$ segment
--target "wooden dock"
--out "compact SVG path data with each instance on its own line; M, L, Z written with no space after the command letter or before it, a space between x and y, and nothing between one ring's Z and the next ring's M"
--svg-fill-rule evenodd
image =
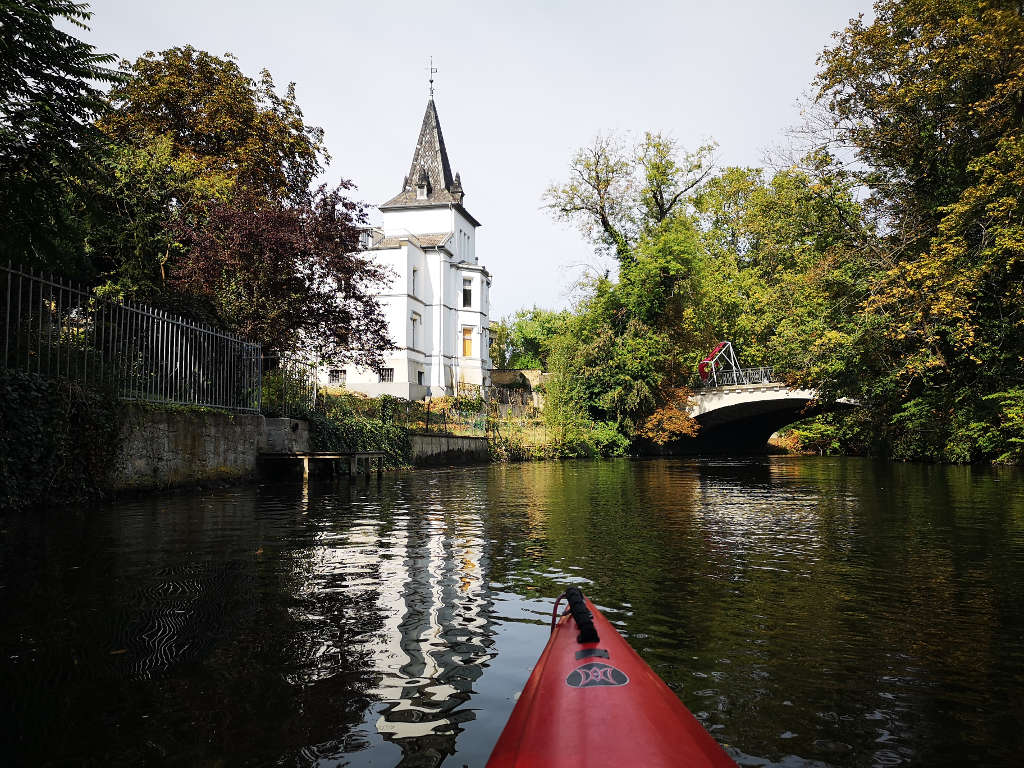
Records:
M316 461L331 461L334 475L341 461L348 461L348 475L354 478L359 474L361 466L366 476L370 476L373 461L376 460L376 471L379 476L383 470L385 453L380 451L338 452L322 451L324 452L260 453L260 459L301 461L303 469L303 479L308 479L310 472L310 463Z

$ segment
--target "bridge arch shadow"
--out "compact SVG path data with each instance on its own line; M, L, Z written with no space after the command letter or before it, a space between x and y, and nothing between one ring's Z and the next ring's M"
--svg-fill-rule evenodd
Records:
M776 432L789 424L827 412L853 407L854 403L843 401L821 405L814 390L790 389L780 383L765 383L756 385L742 385L704 389L695 394L688 412L700 424L700 431L696 437L679 441L675 447L678 453L686 455L754 455L768 453L768 439Z

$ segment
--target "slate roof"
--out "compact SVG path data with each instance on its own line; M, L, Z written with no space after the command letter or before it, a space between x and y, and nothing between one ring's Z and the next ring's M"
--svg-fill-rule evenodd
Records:
M431 207L439 205L455 204L461 207L464 196L461 181L457 173L453 177L433 97L428 102L421 126L410 169L403 183L403 189L399 194L380 206L381 210L416 207ZM427 183L427 194L425 199L418 199L416 185L423 182L424 176Z
M408 235L401 238L397 236L384 237L372 240L370 250L399 248L401 239L408 239L421 248L440 247L446 245L453 233L449 232L447 233L439 233Z

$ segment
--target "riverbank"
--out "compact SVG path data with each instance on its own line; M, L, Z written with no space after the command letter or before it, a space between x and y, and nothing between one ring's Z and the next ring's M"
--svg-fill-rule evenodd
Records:
M202 407L120 400L103 391L87 389L74 382L15 371L1 371L0 425L0 478L3 488L0 509L16 510L47 505L80 504L90 499L196 488L208 488L258 481L263 453L285 454L309 452L382 452L388 467L463 465L489 461L487 438L439 432L415 433L394 420L389 401L360 404L377 412L365 413L353 409L351 399L327 395L298 419Z

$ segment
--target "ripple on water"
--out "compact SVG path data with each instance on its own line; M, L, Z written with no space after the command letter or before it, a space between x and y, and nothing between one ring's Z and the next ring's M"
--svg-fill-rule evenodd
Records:
M762 459L748 462L624 461L537 464L399 473L369 486L268 487L128 502L75 515L56 513L11 521L3 530L0 578L5 722L11 724L18 762L205 763L482 766L547 638L552 600L568 584L578 584L742 766L1016 765L1023 748L1019 703L1024 700L1024 488L1020 474L839 460Z

